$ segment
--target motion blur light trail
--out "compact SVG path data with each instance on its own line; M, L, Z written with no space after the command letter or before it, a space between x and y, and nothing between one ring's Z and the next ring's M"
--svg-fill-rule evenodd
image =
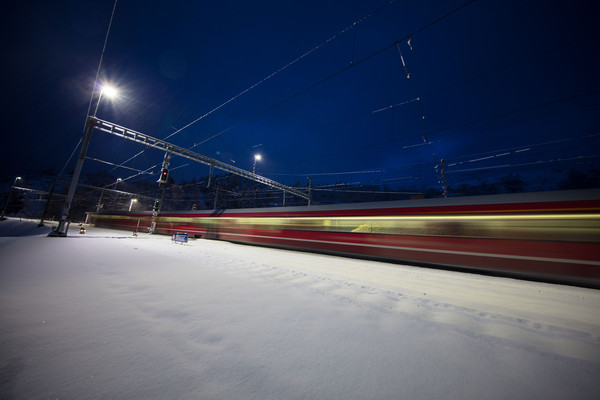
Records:
M600 287L600 190L583 190L579 191L548 192L456 198L304 207L202 211L171 211L158 214L154 232L169 234L183 232L198 236L244 243L423 264L429 264L488 273L501 274L587 286ZM88 214L91 222L99 226L123 229L146 229L151 225L152 213L105 212Z

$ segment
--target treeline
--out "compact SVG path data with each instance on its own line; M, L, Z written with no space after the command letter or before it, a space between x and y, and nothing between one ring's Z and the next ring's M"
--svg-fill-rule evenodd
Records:
M70 213L72 220L84 220L86 212L99 210L134 211L151 211L158 200L161 210L200 210L292 206L307 206L307 200L258 183L230 174L225 174L195 178L189 181L182 180L178 183L171 177L162 185L142 178L135 180L120 180L111 173L87 173L81 178ZM35 218L56 219L60 217L69 183L67 177L58 180L50 172L24 178L19 181L16 188L12 189L14 178L1 181L3 191L0 202L7 215ZM396 187L385 185L353 185L342 182L332 184L311 186L307 183L301 185L298 181L293 187L311 195L311 204L331 204L397 200L413 198L438 198L444 196L444 188L441 183L434 185ZM473 181L446 186L447 197L513 193L546 190L561 190L600 187L600 170L584 171L571 170L558 182L531 181L511 172L493 181Z

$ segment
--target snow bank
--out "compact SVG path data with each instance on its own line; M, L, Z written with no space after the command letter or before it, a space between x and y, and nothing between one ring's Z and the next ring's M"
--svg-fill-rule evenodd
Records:
M600 392L600 293L596 290L538 283L247 246L207 240L192 240L186 245L172 243L169 237L142 235L136 238L129 233L90 228L84 236L72 229L69 238L48 238L42 234L14 237L0 236L0 398L171 399L456 399L475 398L498 399L597 399Z

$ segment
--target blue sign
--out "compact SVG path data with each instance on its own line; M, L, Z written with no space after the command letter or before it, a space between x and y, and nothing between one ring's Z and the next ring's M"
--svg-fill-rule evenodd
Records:
M188 241L188 234L186 233L176 232L178 233L173 233L172 237L172 241L176 242L177 243L187 243Z

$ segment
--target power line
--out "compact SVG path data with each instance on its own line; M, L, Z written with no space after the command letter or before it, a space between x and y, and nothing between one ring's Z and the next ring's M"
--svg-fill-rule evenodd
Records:
M515 164L504 164L493 166L480 167L458 170L450 171L446 171L446 173L456 173L473 172L485 170L498 169L511 167L532 166L542 166L547 167L547 164L554 163L560 163L569 161L589 159L600 159L600 154L593 154L595 155L582 156L582 155L566 158L560 158L544 160L540 160L531 162Z
M142 173L147 174L152 174L152 172L148 172L144 171L134 168L126 166L120 165L107 161L87 156L86 155L86 159L94 161L113 166L120 168L131 170Z
M239 93L225 102L218 106L181 128L164 138L166 140L191 126L228 104L262 84L273 77L306 57L322 47L326 45L359 24L362 23L375 14L381 11L388 6L394 3L397 0L391 0L389 1L363 17L349 25L324 41L318 44L311 49L277 70L267 76L248 88Z
M305 136L307 133L316 131L320 130L350 121L356 119L361 118L372 115L377 113L385 111L422 100L418 97L412 99L403 101L399 103L392 104L378 109L350 116L334 121L319 125L315 127L293 133L286 135L281 135L276 137L275 139L266 143L275 143L279 141L289 139L289 138L301 135Z
M451 167L457 165L481 161L511 154L511 153L518 153L531 150L532 148L537 147L555 144L563 144L569 142L579 142L583 139L587 139L596 137L600 137L600 134L592 134L583 136L571 137L538 143L528 144L499 149L488 152L483 152L453 157L450 159L453 160L468 159L474 157L479 157L478 159L463 161L457 161L453 163L448 163L446 167ZM578 143L575 147L588 146L587 144L582 144ZM559 149L563 150L570 149L563 146ZM553 149L545 151L555 151Z
M371 17L397 1L398 0L391 0L346 27L332 36L318 44L290 62L228 100L204 114L198 118L172 133L166 136L163 140L166 140L186 129L230 103L254 89L281 72L295 64L316 51L320 48L328 44L359 24L364 22ZM203 143L221 135L239 125L237 124L206 139L200 143L195 144L188 149L190 150ZM121 167L126 163L134 159L146 151L142 150L120 164ZM92 101L90 98L90 106ZM245 122L245 120L240 123ZM115 7L116 9L116 0Z
M404 41L438 23L454 14L475 2L477 0L471 0L450 11L402 38L368 55L360 60L345 67L291 95L227 128L188 148L190 150L231 130L250 120L255 118L289 101L326 82L356 66L365 62L383 53L389 49L398 45L399 42ZM226 105L287 68L354 27L355 27L355 22L344 29L273 73L249 88L241 92L227 101L192 122L169 135L164 139L167 139L171 137L192 125ZM362 22L372 16L397 0L392 0L361 19L358 22ZM138 153L120 165L135 158L144 152L145 150Z
M473 120L467 121L453 125L432 130L419 134L404 137L403 140L422 138L423 135L428 136L446 131L454 130L486 121L503 117L552 105L585 97L594 95L600 93L600 89L588 92L582 93L542 103L535 104L506 112L491 115ZM362 146L335 152L328 153L303 159L301 161L308 161L326 157L337 156L359 152L363 152L372 149L383 146L387 146L398 141L397 139L392 139L370 145Z
M90 99L88 107L87 114L85 115L90 115L91 108L94 96L95 90L96 90L99 77L104 55L106 48L111 28L118 0L115 0L114 3L105 38L98 66ZM84 131L86 127L84 123Z
M406 195L410 195L423 194L420 192L395 191L387 191L365 190L339 189L326 189L317 187L313 187L312 190L315 191L324 191L340 193L353 193L376 194L391 194Z
M393 42L370 54L358 61L347 66L304 88L266 108L240 121L200 142L195 144L189 148L190 150L211 140L265 113L295 98L353 68L354 67L367 61L398 45L398 43L409 39L419 33L442 21L478 0L471 0L450 11L402 38ZM353 26L351 25L346 30Z
M545 50L534 55L511 62L494 69L473 76L463 80L419 96L413 99L395 104L376 110L358 114L341 119L298 132L283 136L279 136L268 143L273 143L299 135L306 135L307 133L319 130L355 119L365 117L381 111L383 111L415 101L422 101L422 98L426 98L447 90L501 71L514 66L551 53L562 48L568 47L577 42L587 39L595 35L587 35L587 36L575 39L561 45ZM408 138L412 139L419 136L423 137L432 133L437 133L434 131L429 131ZM402 147L405 149L410 147L421 146L425 144L431 144L426 142L413 145L409 145ZM391 141L387 141L379 145L387 145ZM450 128L442 128L445 130Z
M285 174L287 173L283 173L269 174L275 176L297 176L308 177L323 176L346 175L359 174L374 173L378 173L382 170L363 170L362 171L358 171L336 172L313 173L291 173Z
M363 63L384 52L395 45L395 42L386 46L379 50L374 52L353 64L343 68L312 84L275 103L252 115L247 117L225 129L194 145L188 149L192 149L209 141L255 118L272 110L285 103L299 96L345 72L358 65Z

